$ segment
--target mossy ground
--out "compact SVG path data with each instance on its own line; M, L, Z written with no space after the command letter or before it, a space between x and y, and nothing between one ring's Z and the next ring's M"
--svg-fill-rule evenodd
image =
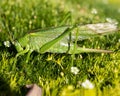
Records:
M120 13L119 0L114 0L114 2L111 0L69 0L57 0L59 1L51 0L0 0L0 16L1 14L0 21L0 60L0 96L19 96L24 96L26 92L24 85L28 84L35 83L42 87L44 90L44 96L120 96L120 32L115 32L117 33L107 36L102 36L98 38L93 38L80 42L80 46L84 46L90 48L99 48L112 50L115 52L110 54L96 53L83 53L75 56L73 63L71 63L73 59L71 55L65 54L53 54L51 53L41 54L34 52L31 55L30 59L28 63L24 62L27 54L25 54L17 58L17 64L13 65L15 57L17 53L14 47L9 48L5 48L2 44L3 41L9 40L11 36L15 39L17 39L25 35L30 30L57 26L68 25L77 23L78 24L86 24L93 23L108 22L108 19L112 19L118 21L118 29L119 27L120 17ZM95 83L95 88L90 90L85 90L87 89L82 88L81 83L85 81L86 79L90 80L94 85ZM76 66L80 70L78 74L74 75L70 70L72 66ZM8 33L10 31L12 36ZM4 26L5 23L7 27Z

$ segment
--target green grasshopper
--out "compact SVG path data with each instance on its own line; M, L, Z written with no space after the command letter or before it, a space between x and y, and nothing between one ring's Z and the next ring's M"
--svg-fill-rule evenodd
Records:
M78 47L76 43L75 45L75 41L77 41L87 39L91 37L94 37L102 35L106 35L114 32L117 31L117 27L116 24L106 23L100 23L96 24L92 24L82 25L69 26L65 26L50 28L42 30L36 30L32 31L21 38L20 38L17 40L11 40L12 43L15 47L18 53L17 52L16 58L21 55L28 53L26 61L28 62L30 55L33 51L35 51L42 54L46 52L55 53L61 53L74 54L78 54L84 52L97 52L102 53L100 52L108 53L112 52L112 51L96 49L93 49ZM7 45L5 42L4 45Z

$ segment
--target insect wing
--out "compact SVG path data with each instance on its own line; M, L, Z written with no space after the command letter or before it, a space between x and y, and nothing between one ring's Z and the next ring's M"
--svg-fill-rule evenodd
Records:
M32 49L37 51L40 52L40 48L47 43L55 39L56 38L65 31L68 27L58 27L54 28L50 28L45 30L37 30L37 31L33 33L29 33L28 35L29 39L29 44L31 48Z
M73 31L75 32L72 32L72 35L73 41L76 37L76 32L78 32L78 39L80 40L87 39L91 37L96 37L100 35L105 35L113 33L116 31L117 31L117 25L113 23L98 23L96 24L90 24L79 26Z

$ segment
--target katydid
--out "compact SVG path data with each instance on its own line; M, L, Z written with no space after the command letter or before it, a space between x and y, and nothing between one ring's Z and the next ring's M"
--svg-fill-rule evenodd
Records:
M18 53L16 56L17 57L26 53L28 53L28 55L26 61L28 61L31 53L34 51L36 51L42 54L46 52L55 53L59 53L78 54L84 52L102 52L107 53L112 52L112 51L96 49L92 49L79 47L75 44L74 43L75 39L76 41L76 37L77 37L77 41L90 38L91 37L95 37L101 35L106 35L113 32L117 31L117 27L116 24L106 23L99 23L97 24L91 24L83 25L69 26L65 26L50 28L42 30L36 30L32 31L21 38L17 40L11 40L12 43L15 47ZM71 36L69 35L70 33L71 35ZM76 45L76 50L75 48ZM76 35L77 32L77 36Z

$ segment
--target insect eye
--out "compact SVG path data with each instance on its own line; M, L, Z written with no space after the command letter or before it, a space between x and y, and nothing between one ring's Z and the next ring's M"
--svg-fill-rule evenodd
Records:
M23 47L23 49L26 49L26 47Z

